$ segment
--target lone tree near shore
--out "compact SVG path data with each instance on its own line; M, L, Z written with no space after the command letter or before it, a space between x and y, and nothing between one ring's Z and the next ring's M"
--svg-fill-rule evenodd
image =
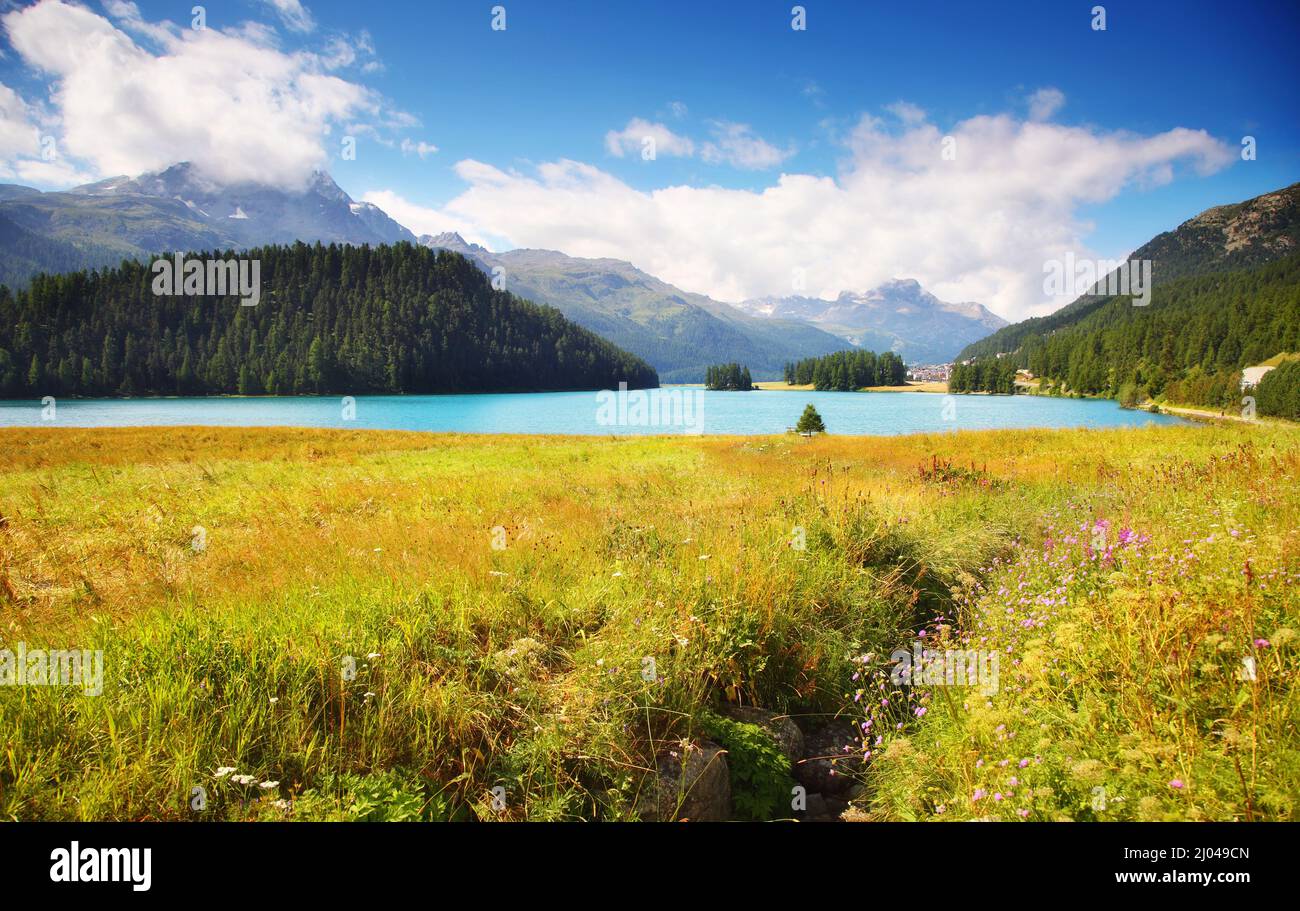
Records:
M826 429L823 420L811 402L805 408L795 428L796 432L803 434L819 433L825 433Z

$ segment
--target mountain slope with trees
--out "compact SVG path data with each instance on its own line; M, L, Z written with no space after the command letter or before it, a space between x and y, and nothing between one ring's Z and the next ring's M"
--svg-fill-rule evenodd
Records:
M127 261L117 268L39 277L17 294L0 287L0 395L13 398L50 395L301 394L432 393L616 388L622 380L632 389L657 386L657 375L647 363L565 319L559 312L493 289L484 274L466 258L405 243L379 248L298 244L251 249L243 257L260 261L261 297L257 306L242 306L238 297L155 296L150 265Z
M1300 184L1241 203L1213 208L1143 246L1131 258L1153 260L1154 288L1149 306L1136 306L1129 296L1088 295L1046 318L1031 319L1007 328L963 350L961 358L974 360L973 371L1000 372L1016 367L1027 369L1040 378L1043 391L1113 397L1128 405L1159 398L1174 403L1238 409L1242 395L1241 370L1283 352L1300 350ZM1000 371L984 366L1001 353Z
M1186 277L1247 269L1300 253L1300 183L1239 203L1211 208L1170 231L1157 236L1130 255L1129 260L1151 260L1154 287ZM999 330L965 347L958 356L959 361L1015 351L1034 344L1055 333L1070 329L1113 300L1105 295L1087 294L1048 316L1028 319Z
M449 249L472 258L489 274L499 276L505 288L525 298L556 307L570 319L653 363L664 382L702 382L709 365L733 361L747 364L758 379L775 379L788 358L826 354L844 348L844 339L802 321L758 318L723 302L677 288L621 260L580 258L549 250L519 249L496 253L450 232L435 236L423 235L420 242L434 249Z
M1181 278L1155 288L1150 306L1136 308L1128 297L1110 298L1074 326L1042 338L1031 335L1017 351L1002 358L977 358L967 370L988 373L994 363L1006 371L1023 366L1039 377L1045 391L1111 397L1132 405L1155 397L1176 403L1235 409L1241 406L1241 368L1269 359L1280 352L1300 350L1300 258L1300 253L1274 263L1238 271ZM954 369L953 382L959 382L958 369Z

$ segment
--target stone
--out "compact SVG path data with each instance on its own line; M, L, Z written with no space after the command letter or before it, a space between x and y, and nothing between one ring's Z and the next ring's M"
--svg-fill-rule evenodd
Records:
M820 793L808 793L806 800L806 808L803 814L804 821L824 821L830 817L830 814L825 800Z
M659 760L657 774L652 784L653 792L640 808L643 819L662 821L726 821L731 818L732 810L730 781L725 749L709 741L679 743Z
M843 721L834 721L808 733L805 739L804 756L794 767L794 778L810 792L817 792L829 797L844 798L857 782L855 777L862 769L862 746L853 723Z

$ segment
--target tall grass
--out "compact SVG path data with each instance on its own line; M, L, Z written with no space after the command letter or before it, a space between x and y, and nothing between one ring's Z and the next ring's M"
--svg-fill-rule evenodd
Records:
M812 721L861 716L862 654L883 655L942 613L953 636L984 634L1061 674L1015 683L990 704L932 697L872 757L873 812L886 816L984 815L986 804L961 800L981 785L973 751L995 762L996 719L1023 718L1016 737L1070 744L1069 756L1036 749L1053 774L1141 749L1142 789L1119 795L1128 815L1288 816L1295 778L1294 655L1278 630L1297 627L1288 573L1295 573L1296 435L1281 429L1218 428L986 433L891 438L610 439L444 436L390 433L175 428L164 430L28 430L0 432L0 619L5 645L103 648L107 677L100 697L54 687L0 687L0 814L13 819L633 819L660 757L708 726L708 709L730 700L756 704ZM1148 562L1217 514L1249 533L1205 544L1205 555L1148 586L1144 562L1093 572L1035 636L1017 638L993 621L1003 583L1032 564L1032 584L1053 593L1070 567L1023 562L1063 529L1102 517L1149 533ZM1228 676L1245 630L1282 642L1263 651L1250 700L1224 682L1212 695L1185 649L1211 635L1232 643L1215 658ZM1079 788L1057 788L1065 797L1033 804L1034 819L1075 815ZM1163 775L1192 782L1179 797L1140 807ZM1106 751L1099 719L1135 741ZM1196 749L1207 732L1234 747Z

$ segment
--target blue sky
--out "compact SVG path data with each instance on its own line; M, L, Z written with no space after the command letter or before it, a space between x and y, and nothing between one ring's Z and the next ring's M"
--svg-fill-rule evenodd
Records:
M290 56L303 51L329 60L342 47L353 59L316 68L368 94L370 109L327 118L330 137L319 141L324 164L348 193L402 209L395 217L463 230L496 246L539 245L592 255L615 251L645 266L680 263L682 250L650 250L651 239L599 226L600 238L575 232L566 213L550 232L544 215L522 222L513 208L557 208L577 180L584 206L662 221L664 233L734 231L749 218L789 217L791 236L806 236L822 191L812 184L800 200L755 210L755 199L790 174L838 182L889 183L900 148L855 132L871 117L892 142L922 122L938 136L976 132L977 117L1009 117L1019 152L985 165L952 186L991 185L978 204L1001 209L995 187L1028 158L1037 169L1028 188L1009 180L1000 226L1019 222L1048 249L1061 246L1041 218L1065 219L1074 242L1101 256L1118 256L1211 205L1239 200L1300 180L1299 70L1293 48L1300 16L1296 2L1106 2L1106 31L1092 29L1092 2L806 2L807 31L792 31L790 0L724 3L505 0L506 30L491 29L493 2L356 3L327 0L235 0L207 5L207 24ZM40 125L56 133L76 106L57 92L78 62L42 61L39 41L11 36L0 62L0 81L23 99ZM1119 186L1100 190L1097 177L1065 179L1058 199L1031 123L1049 121L1064 150L1099 140L1095 156L1143 158L1142 165L1115 164ZM185 31L191 2L87 3L146 53L167 57L169 39L148 31L169 20ZM723 298L778 289L728 247L675 276ZM994 294L997 267L970 261L979 251L960 250L907 264L911 271L955 292ZM899 206L925 208L935 219L968 217L969 207L943 212L944 186L915 178L902 196L863 188L888 223ZM635 128L623 157L611 153L607 135L634 122L657 125L692 146L692 153L641 159ZM120 154L73 156L76 176L101 176L105 166L154 163L124 140ZM805 252L826 279L809 290L824 293L887 272L827 264ZM679 207L696 220L633 195L694 187ZM730 132L769 156L767 163L744 162L722 139ZM561 161L577 162L594 172L548 179L536 169ZM1206 136L1162 158L1163 138L1180 129ZM1061 98L1044 119L1030 115L1030 97L1043 90ZM82 152L112 128L69 132L68 148ZM1034 306L1024 283L1003 294L1003 311ZM54 174L12 168L8 180L54 186ZM949 235L899 223L898 232L916 229L915 243L955 244ZM508 186L493 172L467 181L464 161L522 178ZM338 137L357 133L356 160L340 159ZM1236 153L1247 134L1258 140L1258 160L1242 161ZM709 206L740 205L737 214L710 224ZM900 101L915 107L917 124L886 112ZM182 154L184 130L163 130ZM1083 169L1066 155L1062 171Z
M790 2L676 3L507 2L507 30L489 30L489 3L428 3L410 12L396 4L314 3L321 24L370 31L387 69L374 83L426 123L441 160L414 162L390 155L335 165L337 176L359 192L400 171L400 187L415 198L436 204L461 189L449 165L466 156L503 165L564 157L595 161L642 189L677 182L763 187L768 175L678 160L650 169L638 159L617 161L604 154L602 136L634 115L671 117L666 106L676 100L688 106L685 128L711 118L749 123L773 142L801 147L785 167L833 175L839 154L824 125L904 99L931 111L942 126L972 115L1019 108L1026 93L1037 86L1058 86L1068 98L1059 121L1151 133L1183 125L1235 142L1255 134L1264 154L1207 179L1188 180L1090 209L1101 248L1118 253L1210 205L1246 198L1300 180L1300 65L1294 43L1300 35L1300 4L1274 3L1163 2L1107 4L1107 31L1093 32L1088 2L926 3L810 2L806 33L790 29Z

